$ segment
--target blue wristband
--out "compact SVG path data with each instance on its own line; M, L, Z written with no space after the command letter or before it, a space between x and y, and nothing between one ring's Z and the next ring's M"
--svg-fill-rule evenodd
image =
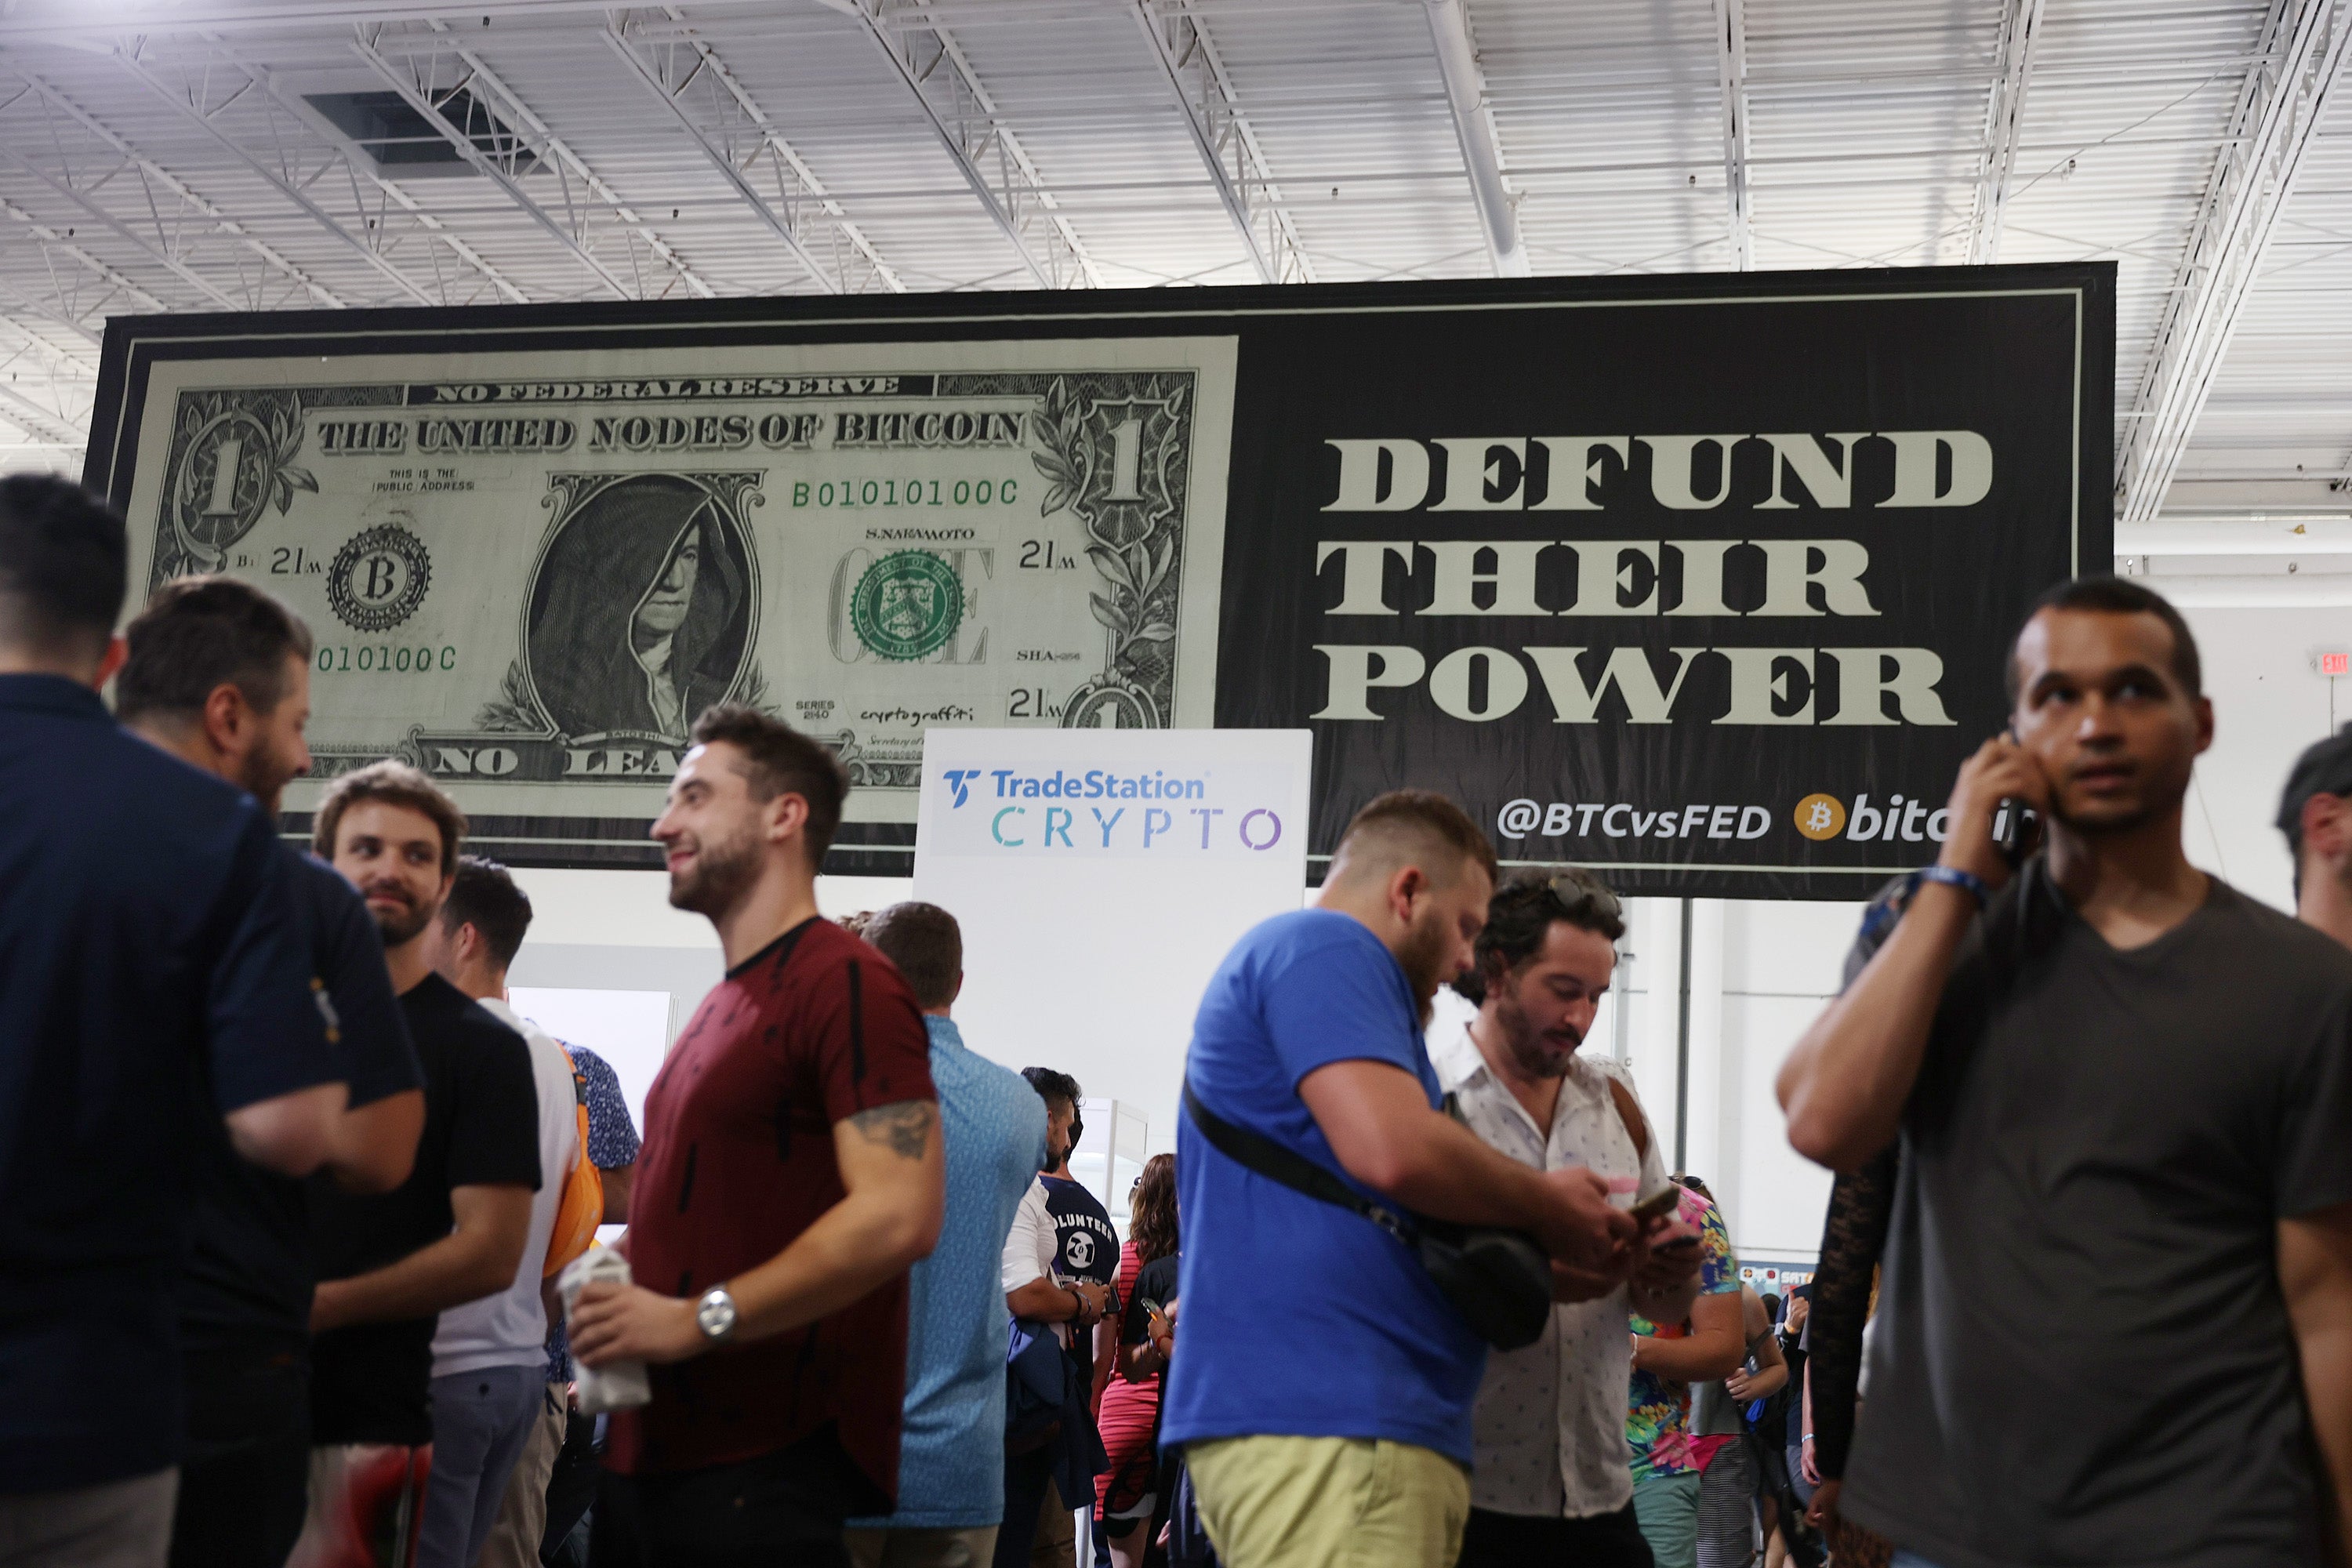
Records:
M1961 889L1972 896L1980 910L1988 904L1991 890L1985 881L1971 872L1937 864L1920 868L1914 874L1916 880L1938 883Z

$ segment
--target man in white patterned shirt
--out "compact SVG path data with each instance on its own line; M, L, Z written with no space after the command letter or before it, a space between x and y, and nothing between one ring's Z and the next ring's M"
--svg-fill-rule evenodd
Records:
M1623 1080L1578 1053L1616 967L1614 942L1624 931L1619 900L1590 872L1569 868L1514 875L1495 893L1472 973L1454 987L1480 1009L1459 1031L1431 1040L1432 1058L1459 1117L1488 1146L1536 1169L1584 1166L1608 1180L1621 1205L1667 1187L1666 1172L1639 1102ZM1634 1517L1624 1417L1630 1371L1628 1310L1667 1322L1686 1317L1698 1279L1696 1248L1664 1247L1689 1228L1678 1226L1654 1243L1651 1265L1631 1283L1591 1300L1557 1302L1548 1331L1531 1347L1490 1353L1475 1411L1476 1465L1460 1568L1555 1560L1603 1568L1649 1568L1653 1559Z

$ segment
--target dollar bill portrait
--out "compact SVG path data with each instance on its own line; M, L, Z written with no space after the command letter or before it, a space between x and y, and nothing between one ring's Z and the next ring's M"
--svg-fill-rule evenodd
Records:
M748 542L724 489L681 474L625 476L586 494L560 523L545 549L530 595L525 658L541 706L560 731L576 740L626 734L684 743L695 716L735 689L749 658L753 574Z

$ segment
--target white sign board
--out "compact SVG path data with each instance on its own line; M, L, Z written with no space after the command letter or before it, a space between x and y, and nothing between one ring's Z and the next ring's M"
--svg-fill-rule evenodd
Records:
M1202 988L1236 939L1264 918L1300 908L1305 886L1312 737L1307 731L1032 729L931 729L925 733L913 896L955 913L963 929L966 982L954 1014L972 1047L1011 1067L1045 1066L1074 1074L1087 1096L1116 1099L1145 1112L1154 1150L1171 1147L1185 1051Z

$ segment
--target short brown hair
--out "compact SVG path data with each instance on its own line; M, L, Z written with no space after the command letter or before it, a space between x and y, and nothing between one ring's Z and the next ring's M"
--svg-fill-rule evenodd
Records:
M528 895L516 884L508 868L497 861L471 855L460 856L451 890L438 915L445 930L453 933L467 923L475 926L500 972L511 966L533 918L533 907Z
M1349 858L1352 845L1357 854L1375 853L1406 865L1415 854L1437 847L1457 860L1470 860L1483 868L1491 881L1498 872L1497 857L1485 834L1459 805L1441 793L1417 789L1400 789L1380 795L1357 812L1347 826L1334 853L1334 870ZM1434 874L1440 868L1425 868Z
M256 714L271 714L287 694L289 658L310 658L314 647L309 628L276 597L241 580L216 574L181 578L160 587L125 630L130 654L116 680L117 718L130 723L152 713L184 719L200 713L212 692L224 684L234 685Z
M456 801L418 768L394 759L383 759L334 780L320 801L314 816L312 848L320 858L332 861L340 819L352 805L367 800L414 809L435 823L442 839L441 868L445 878L453 874L467 828L467 818Z
M956 995L962 967L962 947L959 922L948 910L926 902L908 900L891 905L869 916L860 935L895 964L913 993L919 1005L927 1010L950 1005Z
M849 784L846 773L830 749L779 720L744 704L724 703L706 709L692 726L691 741L698 746L725 742L742 752L749 765L746 774L753 799L765 803L782 794L798 795L807 805L803 832L809 846L811 869L819 871L837 830Z

